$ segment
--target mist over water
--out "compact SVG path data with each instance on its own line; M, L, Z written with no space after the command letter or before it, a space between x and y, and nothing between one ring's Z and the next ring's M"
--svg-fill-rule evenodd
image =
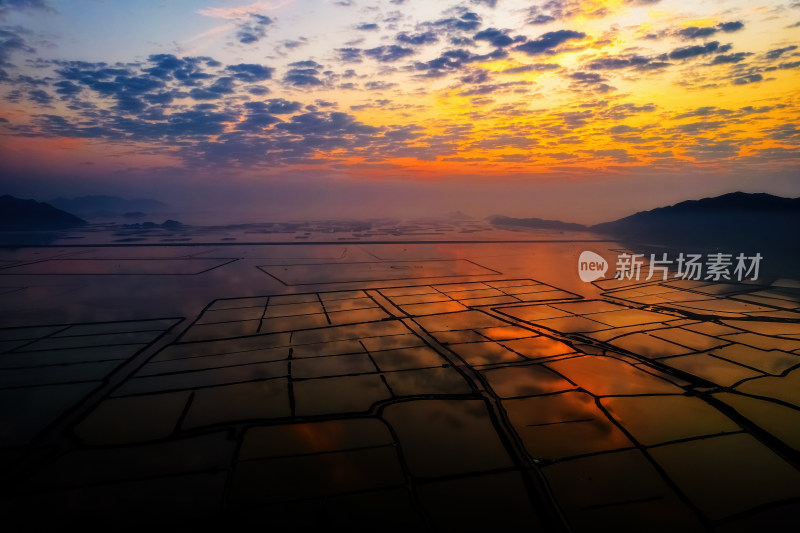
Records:
M167 204L159 215L197 225L214 225L306 220L436 217L458 211L475 218L502 215L525 218L532 217L591 225L621 218L640 211L666 206L686 200L714 196L738 190L746 192L766 192L791 198L800 195L795 177L787 173L766 182L755 182L749 174L732 175L661 174L643 170L634 174L607 176L597 180L555 175L535 176L525 179L491 176L474 176L431 179L407 178L360 178L288 174L276 177L235 178L222 172L211 180L206 176L136 174L120 181L111 181L98 178L42 181L37 177L16 182L5 192L21 198L31 198L45 202L60 196L66 198L98 194L132 198L150 198Z

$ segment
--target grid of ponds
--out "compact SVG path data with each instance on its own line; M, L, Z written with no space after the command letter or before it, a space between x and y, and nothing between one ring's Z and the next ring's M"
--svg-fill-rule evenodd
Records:
M376 287L213 299L197 316L0 328L0 466L4 474L2 509L12 525L32 527L53 522L101 527L157 525L189 527L212 524L297 529L496 531L744 531L796 524L800 502L800 290L789 287L700 282L595 282L601 297L590 299L533 278L476 277L466 281L410 285L394 279Z

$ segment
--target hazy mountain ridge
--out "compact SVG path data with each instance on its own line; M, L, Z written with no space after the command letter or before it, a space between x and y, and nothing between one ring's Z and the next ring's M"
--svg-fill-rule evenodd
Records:
M636 213L615 221L594 225L589 230L625 238L654 240L660 242L679 242L696 243L729 242L737 241L774 243L786 238L785 231L796 231L800 224L800 198L785 198L762 193L751 193L735 192L716 197L681 202L674 205Z
M490 223L498 227L509 226L520 226L528 228L539 229L574 231L585 231L589 228L582 224L536 218L516 218L499 215L494 215L489 218Z
M34 200L27 200L19 199L9 195L2 195L0 199L0 231L40 231L69 229L86 225L86 221L69 213L45 203L38 202Z
M614 221L588 226L572 223L534 218L514 218L497 215L488 218L494 226L514 226L530 228L587 231L606 234L618 238L667 243L697 243L762 242L766 244L779 244L786 240L786 232L795 233L800 226L800 198L786 198L763 193L734 192L715 197L687 201L634 214Z
M147 198L127 199L115 196L101 195L91 195L82 197L66 198L60 197L47 202L51 205L59 209L82 216L95 217L118 216L128 213L145 212L165 208L165 204L156 200Z

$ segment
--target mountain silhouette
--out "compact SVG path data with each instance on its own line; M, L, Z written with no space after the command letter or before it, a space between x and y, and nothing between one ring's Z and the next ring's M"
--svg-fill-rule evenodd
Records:
M39 231L68 229L82 226L87 224L87 222L71 214L56 208L46 203L41 203L34 200L22 200L9 195L2 195L0 199L0 231Z
M640 212L617 220L590 226L560 221L535 218L515 218L497 215L488 218L491 223L499 227L517 227L569 231L590 231L630 242L658 244L694 244L708 246L721 246L733 244L742 244L789 248L798 248L796 235L800 225L800 198L785 198L763 193L734 192L716 197L685 201L673 205Z
M785 198L763 193L734 192L717 197L686 201L674 205L636 213L618 220L591 226L590 231L608 234L615 237L648 242L702 244L756 243L766 245L787 244L787 238L792 241L796 239L797 230L800 226L800 198Z

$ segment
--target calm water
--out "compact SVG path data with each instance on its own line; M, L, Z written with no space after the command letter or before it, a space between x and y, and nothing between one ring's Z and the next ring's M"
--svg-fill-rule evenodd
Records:
M87 231L56 236L45 246L0 249L0 412L0 466L4 473L3 509L13 524L112 526L127 515L135 527L216 525L268 526L278 530L329 529L471 531L768 530L795 525L800 494L800 284L784 275L764 275L758 280L613 279L614 263L605 277L589 284L578 276L578 256L587 249L613 262L626 246L581 234L503 232L471 222L418 221L411 224L386 221L372 224L310 223L169 230L94 226Z

